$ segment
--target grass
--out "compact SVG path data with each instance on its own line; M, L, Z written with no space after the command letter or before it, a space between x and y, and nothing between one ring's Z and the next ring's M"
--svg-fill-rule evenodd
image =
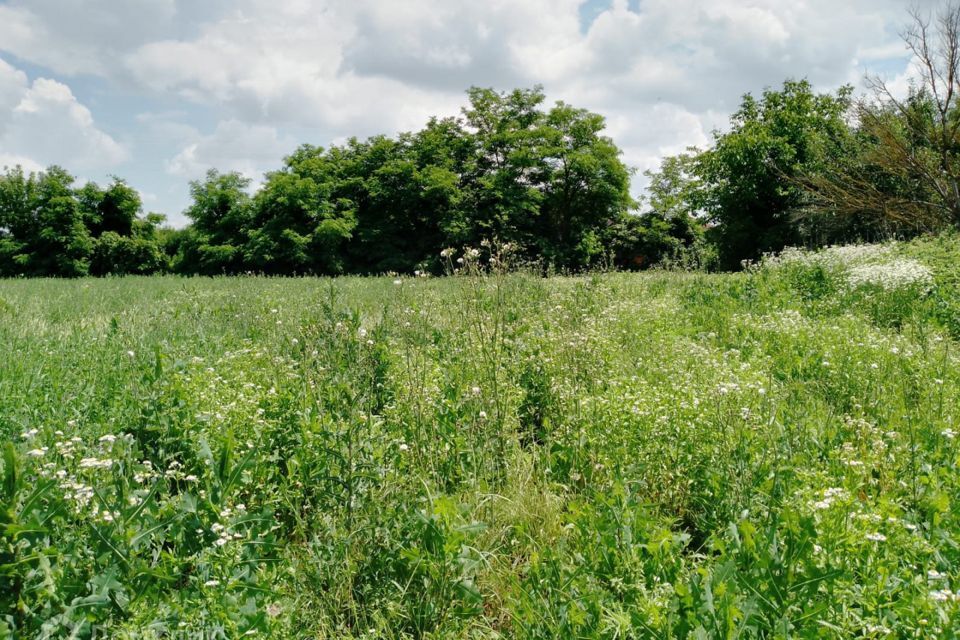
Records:
M960 553L958 448L960 247L955 236L902 245L787 255L733 276L676 273L604 274L550 279L465 268L471 275L439 279L146 278L0 281L0 432L4 439L0 524L0 637L231 638L248 634L274 638L933 638L960 635Z

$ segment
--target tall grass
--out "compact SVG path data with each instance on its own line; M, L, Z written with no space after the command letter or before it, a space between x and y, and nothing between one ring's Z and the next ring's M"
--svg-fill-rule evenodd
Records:
M960 633L960 570L957 315L960 246L948 237L906 245L788 254L733 276L662 272L543 278L484 265L468 254L455 278L305 279L159 277L67 281L0 281L0 431L4 437L0 523L0 637L494 638L626 638L949 637Z

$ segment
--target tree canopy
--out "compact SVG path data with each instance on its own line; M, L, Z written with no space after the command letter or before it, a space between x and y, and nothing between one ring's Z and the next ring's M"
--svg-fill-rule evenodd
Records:
M296 149L254 189L248 176L213 169L190 185L189 227L179 230L163 227L163 216L144 213L139 193L122 179L76 186L74 177L59 166L28 175L17 166L0 174L0 276L79 276L168 271L208 275L240 273L337 275L443 270L440 251L497 241L513 245L520 258L548 270L576 271L604 264L633 269L668 263L727 269L790 245L806 246L935 230L960 223L960 111L956 110L960 73L960 9L948 8L934 24L918 14L904 38L928 71L903 99L875 80L873 96L854 100L851 87L818 94L806 80L786 80L781 87L745 95L726 130L714 132L711 147L665 158L657 171L646 171L647 193L636 202L630 193L631 174L601 115L561 102L548 106L541 87L504 92L474 87L467 92L468 103L458 117L431 118L420 131L352 140L325 148L305 143Z

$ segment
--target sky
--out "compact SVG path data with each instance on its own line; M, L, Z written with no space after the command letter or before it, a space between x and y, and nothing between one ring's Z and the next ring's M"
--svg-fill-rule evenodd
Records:
M877 75L905 88L912 64L899 35L909 19L908 7L936 8L935 1L863 0L0 0L0 166L21 165L29 171L59 163L83 181L107 182L113 174L124 178L142 194L145 210L164 213L175 227L186 223L190 180L201 178L209 168L240 171L258 183L302 142L325 146L358 137L420 129L430 116L458 115L470 85L506 90L542 84L550 102L561 100L606 116L609 136L622 148L624 161L637 170L632 190L638 194L646 183L641 173L691 145L708 146L713 130L722 129L743 94L778 86L786 79L806 79L825 92L848 83L863 88L865 74Z

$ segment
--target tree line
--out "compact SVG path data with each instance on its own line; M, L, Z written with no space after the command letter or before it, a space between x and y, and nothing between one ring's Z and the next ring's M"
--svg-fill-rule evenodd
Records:
M71 175L57 167L27 176L20 168L8 169L0 179L0 274L72 276L167 271L189 274L256 273L277 274L323 274L404 272L441 268L440 252L447 247L477 246L487 238L515 244L524 257L560 270L579 269L604 261L633 259L629 252L657 257L693 240L697 226L692 220L687 228L631 219L636 205L629 193L631 172L620 159L620 150L604 133L602 116L561 103L545 109L541 87L504 93L476 88L468 91L469 105L458 118L432 119L422 130L393 137L379 136L326 149L306 144L297 149L250 194L250 181L239 174L210 171L204 179L190 183L189 227L178 231L163 227L157 214L142 216L139 194L118 177L106 189L91 183L75 189Z
M573 271L604 265L635 269L672 261L727 270L786 246L811 246L931 232L960 224L960 8L951 4L932 20L916 12L903 40L921 62L922 75L903 98L879 80L871 80L871 93L856 100L851 87L818 94L806 80L788 80L779 88L744 96L725 131L714 132L712 146L665 158L659 170L645 173L650 184L639 202L630 196L631 171L622 161L620 148L606 135L603 116L559 102L547 108L542 87L504 92L473 87L460 117L431 119L421 131L357 140L329 148L300 146L251 194L249 178L212 170L190 185L189 227L177 230L164 226L161 214L145 214L138 193L119 177L104 188L92 182L78 187L72 175L57 166L29 175L17 166L0 174L0 276L70 276L167 272L210 275L240 273L337 275L442 270L441 251L495 240L516 246L522 258L552 270Z

